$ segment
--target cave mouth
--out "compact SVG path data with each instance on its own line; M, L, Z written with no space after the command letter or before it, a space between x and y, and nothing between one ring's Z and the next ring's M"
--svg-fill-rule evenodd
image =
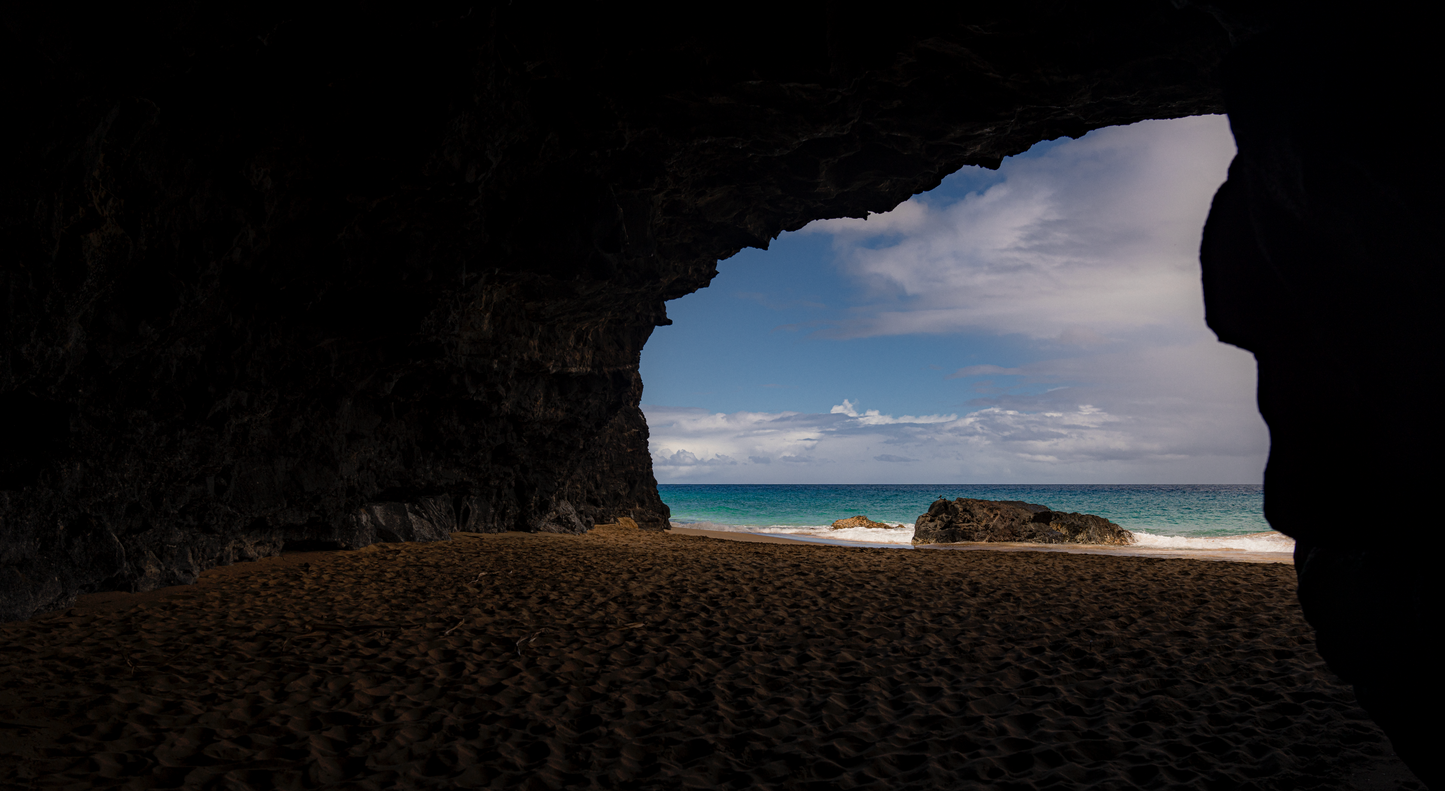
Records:
M1236 151L1224 116L1198 116L1095 130L1077 139L1059 138L1004 160L997 170L967 166L889 211L858 219L823 220L775 239L767 250L747 249L721 263L710 287L669 303L671 325L655 330L640 358L654 472L660 483L895 484L938 482L1094 484L1259 484L1269 440L1254 400L1254 360L1248 352L1220 344L1205 324L1197 253L1204 217Z
M656 529L666 524L639 404L638 356L669 301L707 285L718 261L824 216L857 218L895 206L964 164L993 164L1042 140L1130 122L1229 111L1240 151L1210 215L1203 254L1210 327L1259 360L1259 405L1271 428L1268 518L1301 542L1301 601L1332 667L1356 684L1366 709L1428 757L1440 698L1423 620L1438 609L1439 585L1428 585L1441 533L1422 522L1384 552L1360 549L1361 519L1320 517L1346 491L1430 491L1435 476L1420 450L1435 447L1435 387L1427 378L1438 328L1426 274L1437 257L1438 155L1408 161L1428 120L1434 27L1392 10L1348 15L1301 13L1297 3L1146 3L934 8L915 14L784 13L633 16L604 5L560 15L545 5L442 6L335 13L259 6L89 12L36 3L7 15L2 51L15 77L7 104L19 144L6 150L2 396L20 393L36 420L0 468L0 620L24 619L92 590L177 585L209 567L276 552L289 540L431 539L452 527L572 531L623 515ZM1390 401L1347 376L1363 360L1392 376ZM406 503L376 500L397 490L416 493Z
M43 6L10 15L3 33L18 87L11 104L21 140L8 159L4 339L0 394L29 393L38 427L5 458L0 618L22 618L108 585L148 590L194 579L201 570L316 540L358 547L380 539L439 540L453 530L574 532L624 516L651 530L666 527L642 412L638 356L656 327L668 325L664 304L708 285L718 261L824 216L859 217L893 207L966 164L992 165L1041 141L1118 123L1220 112L1219 67L1231 37L1210 12L1159 5L856 16L842 11L787 14L762 27L741 15L634 17L598 7L568 14L502 4L349 15L250 7L241 12L70 14Z

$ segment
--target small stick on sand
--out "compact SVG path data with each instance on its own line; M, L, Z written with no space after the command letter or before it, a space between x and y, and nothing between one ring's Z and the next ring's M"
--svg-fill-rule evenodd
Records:
M462 619L454 626L443 633L444 637L449 635L465 623L465 619Z
M324 633L319 631L312 631L307 633L298 635L293 635L286 638L282 645L281 649L282 651L286 650L287 646L292 639L299 639L318 635Z
M192 647L191 645L187 645L180 650L157 665L158 668L167 666L174 660L178 658Z
M528 637L524 637L516 642L518 656L522 656L522 646L529 642L534 642L547 629L541 629L534 633Z

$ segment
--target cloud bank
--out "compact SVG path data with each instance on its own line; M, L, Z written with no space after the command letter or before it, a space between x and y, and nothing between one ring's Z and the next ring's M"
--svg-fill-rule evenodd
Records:
M1013 483L1234 483L1255 481L1267 450L1267 435L1253 403L1254 360L1247 354L1211 341L1195 345L1046 361L1017 367L1017 386L971 401L968 413L897 417L863 409L845 398L828 413L780 412L711 413L703 409L645 406L656 473L660 482L899 483L952 482ZM1043 386L1043 392L1027 393L1024 385Z
M1202 317L1197 256L1200 234L1213 193L1223 179L1235 148L1225 118L1214 116L1151 122L1104 129L1008 165L1006 180L943 207L920 195L885 214L812 223L801 232L830 234L843 272L866 286L866 299L823 334L837 337L978 331L1025 336L1080 347L1098 346L1121 334L1174 327L1182 316Z

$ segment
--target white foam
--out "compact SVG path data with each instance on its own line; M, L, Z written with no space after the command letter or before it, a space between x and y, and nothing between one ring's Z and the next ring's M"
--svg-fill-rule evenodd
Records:
M1275 531L1232 536L1208 537L1198 538L1156 535L1137 529L1132 531L1137 539L1137 546L1143 548L1201 550L1207 551L1234 550L1273 553L1293 553L1295 543L1293 539Z
M710 522L683 523L679 522L679 526L698 529L732 532L739 532L786 537L798 537L879 544L894 544L911 546L914 533L914 524L909 524L885 529L860 527L856 528L835 529L827 525L780 525L756 526L719 524Z
M885 529L865 527L834 529L826 525L775 525L763 526L722 524L710 522L682 523L678 526L707 530L866 543L911 546L915 525L909 524ZM1141 549L1215 551L1238 551L1291 554L1294 548L1294 539L1274 531L1231 536L1207 537L1189 537L1157 535L1144 530L1133 529L1137 542L1134 546Z
M757 532L780 535L796 535L833 540L875 543L911 545L915 527L911 524L906 524L901 528L869 528L863 527L836 529L826 526L774 526L758 529Z

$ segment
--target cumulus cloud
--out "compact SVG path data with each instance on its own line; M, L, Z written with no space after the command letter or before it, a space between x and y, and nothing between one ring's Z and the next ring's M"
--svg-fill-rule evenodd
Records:
M1040 156L1011 163L1005 181L949 205L936 206L923 196L866 219L837 219L812 223L802 232L831 234L842 270L867 286L867 299L820 335L839 337L978 331L1025 336L1080 347L1098 346L1129 332L1174 325L1181 315L1202 315L1196 250L1213 191L1223 179L1235 148L1224 116L1209 116L1107 128L1054 148Z
M725 468L671 464L658 466L660 481L759 482L758 459L786 461L787 482L898 482L1248 482L1256 480L1267 452L1267 435L1252 402L1254 371L1250 354L1207 340L1194 345L1051 360L1018 367L1018 389L969 404L973 411L960 415L894 416L864 409L847 398L827 414L795 412L712 413L699 409L645 406L656 460L676 457L679 446L712 458L749 458L751 462Z
M833 406L829 414L839 414L854 418L864 425L881 425L895 423L938 423L956 420L958 416L953 414L945 415L938 414L921 416L904 415L896 418L890 415L882 415L879 410L873 409L861 413L857 412L855 406L850 400L845 398L842 404Z
M730 465L735 467L738 463L729 457L718 454L714 454L711 458L702 458L686 449L673 450L664 448L653 453L653 462L655 467L696 467Z

